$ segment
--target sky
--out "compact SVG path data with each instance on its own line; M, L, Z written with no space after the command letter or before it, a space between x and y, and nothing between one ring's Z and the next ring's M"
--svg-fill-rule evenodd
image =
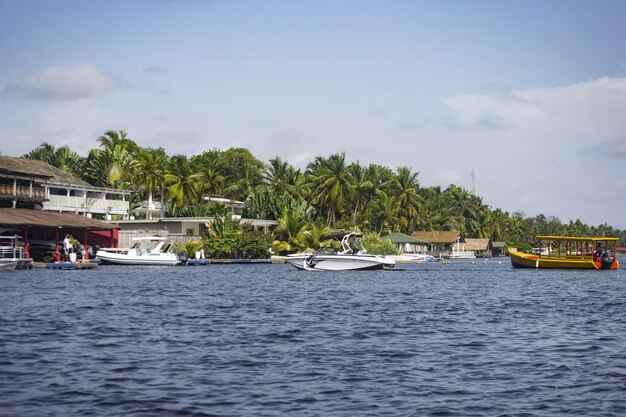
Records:
M0 153L19 157L45 142L70 148L84 156L106 130L123 130L142 147L162 147L170 154L196 155L206 150L245 147L264 163L277 156L302 169L316 157L345 152L347 162L377 163L391 168L406 166L419 173L420 185L448 187L451 183L475 191L489 207L531 215L557 216L563 223L578 219L593 226L605 223L626 230L626 0L397 1L361 0L324 1L155 0L63 1L0 0Z

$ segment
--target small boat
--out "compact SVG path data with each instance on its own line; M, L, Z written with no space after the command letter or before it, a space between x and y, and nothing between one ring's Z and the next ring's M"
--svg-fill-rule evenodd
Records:
M404 253L400 255L393 255L387 256L394 260L398 263L412 263L433 262L436 260L434 256L425 254L414 253Z
M20 243L20 236L14 235L16 236L0 236L0 270L31 269L34 263L32 258L26 256L24 248Z
M103 264L124 265L162 265L171 266L179 264L179 260L176 254L171 252L172 243L166 243L167 238L157 237L141 237L132 239L137 242L130 248L123 249L109 248L100 249L96 254L96 258ZM159 242L153 249L143 248L141 246L140 241L148 242L155 241Z
M340 237L342 250L338 251L328 248L320 248L313 252L305 252L298 254L288 255L285 261L300 270L315 271L353 271L389 269L394 267L396 263L394 259L386 256L369 254L358 244L358 239L362 237L361 233L352 232L347 234L328 237L323 240L339 240ZM356 249L352 247L356 245Z
M615 256L618 238L601 238L557 236L536 236L539 246L533 249L533 253L525 253L508 249L509 256L513 267L520 268L559 269L618 269L619 264Z

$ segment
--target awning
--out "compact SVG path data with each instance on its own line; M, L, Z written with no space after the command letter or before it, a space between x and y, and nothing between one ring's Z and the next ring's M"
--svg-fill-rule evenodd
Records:
M113 224L100 220L89 218L79 214L63 213L50 211L27 209L0 208L0 226L22 227L27 226L62 228L77 228L95 230L106 230L119 229L118 224Z
M383 236L382 239L389 240L395 244L410 244L425 245L429 243L428 241L411 236L401 233L394 233L389 235Z

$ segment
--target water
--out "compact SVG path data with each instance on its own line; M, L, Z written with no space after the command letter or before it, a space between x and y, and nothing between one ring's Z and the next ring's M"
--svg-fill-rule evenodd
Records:
M0 416L174 415L253 416L622 416L626 414L626 271L560 271L514 270L506 260L402 265L403 271L355 273L302 273L287 265L215 265L204 267L104 267L91 271L38 270L0 273Z

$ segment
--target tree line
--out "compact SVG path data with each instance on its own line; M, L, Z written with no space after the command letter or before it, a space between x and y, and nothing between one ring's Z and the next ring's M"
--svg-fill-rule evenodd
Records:
M142 148L123 131L110 130L97 139L98 147L90 150L85 158L65 146L57 147L45 142L22 157L42 160L93 185L131 191L131 207L138 206L141 201L161 201L167 216L201 216L226 214L226 207L208 201L202 197L221 197L245 202L243 217L278 220L278 228L273 232L282 252L318 246L319 239L333 229L369 231L379 235L395 232L410 234L415 231L458 230L466 237L488 238L494 241L504 241L513 246L531 246L536 235L560 235L618 237L620 246L626 246L626 232L604 224L597 226L586 225L579 220L562 223L558 217L541 215L526 217L523 212L509 213L485 204L482 198L461 187L452 184L446 188L420 186L417 173L405 165L394 169L378 164L361 165L358 161L348 161L344 153L316 157L302 171L277 156L265 163L256 158L245 148L211 149L190 157L182 154L168 155L163 148Z

